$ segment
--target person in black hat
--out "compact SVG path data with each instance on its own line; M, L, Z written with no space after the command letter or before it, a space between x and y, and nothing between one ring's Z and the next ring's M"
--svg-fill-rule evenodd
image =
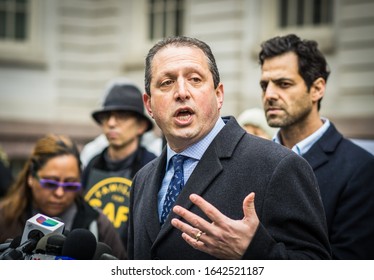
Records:
M140 144L142 135L153 128L153 122L145 115L141 91L133 84L126 82L116 82L111 85L100 110L96 110L92 114L93 119L101 126L103 133L106 137L109 145L99 154L93 157L84 169L82 177L82 184L85 189L85 198L91 206L101 208L105 214L113 224L118 231L125 246L127 245L127 226L129 203L129 195L133 177L138 170L157 156L150 152Z

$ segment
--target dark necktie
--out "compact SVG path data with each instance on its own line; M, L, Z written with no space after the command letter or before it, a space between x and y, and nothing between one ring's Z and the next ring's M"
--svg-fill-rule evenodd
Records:
M184 161L187 157L186 157L182 155L176 154L171 159L174 169L174 174L171 180L166 194L160 221L161 225L164 223L168 216L177 198L184 185L183 165Z

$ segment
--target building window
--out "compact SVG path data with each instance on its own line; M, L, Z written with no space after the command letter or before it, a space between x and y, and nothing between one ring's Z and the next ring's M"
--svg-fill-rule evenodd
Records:
M149 39L153 40L170 36L180 35L183 34L183 14L184 0L149 0L148 3L149 25Z
M336 0L262 0L260 6L261 10L260 15L260 31L258 40L255 44L253 51L257 54L259 45L264 41L276 36L280 36L293 33L304 39L312 39L317 41L321 50L326 54L334 51L335 47L334 16L336 12Z
M45 0L0 0L0 63L12 64L31 65L39 67L45 65L44 48L41 28L43 25L43 4Z
M327 24L332 24L332 0L278 0L279 10L279 26L282 28L297 26L315 26Z
M29 8L29 4L28 0L0 0L0 40L15 41L22 41L26 40L27 34L27 23Z

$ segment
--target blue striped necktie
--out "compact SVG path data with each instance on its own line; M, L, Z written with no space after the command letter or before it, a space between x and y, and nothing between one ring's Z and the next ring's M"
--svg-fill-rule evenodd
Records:
M164 223L168 216L171 209L175 203L177 197L182 189L184 185L183 164L185 160L188 158L182 155L176 154L171 159L174 169L174 174L171 180L166 194L160 221L161 225L164 224Z

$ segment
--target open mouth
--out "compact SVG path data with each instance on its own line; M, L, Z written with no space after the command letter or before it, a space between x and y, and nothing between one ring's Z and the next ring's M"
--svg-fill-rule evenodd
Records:
M178 121L184 122L189 121L194 113L192 109L188 108L184 107L186 108L181 108L177 110L174 116Z
M183 110L179 110L176 114L176 118L179 120L183 121L187 121L192 115L193 114L190 110L184 109Z

